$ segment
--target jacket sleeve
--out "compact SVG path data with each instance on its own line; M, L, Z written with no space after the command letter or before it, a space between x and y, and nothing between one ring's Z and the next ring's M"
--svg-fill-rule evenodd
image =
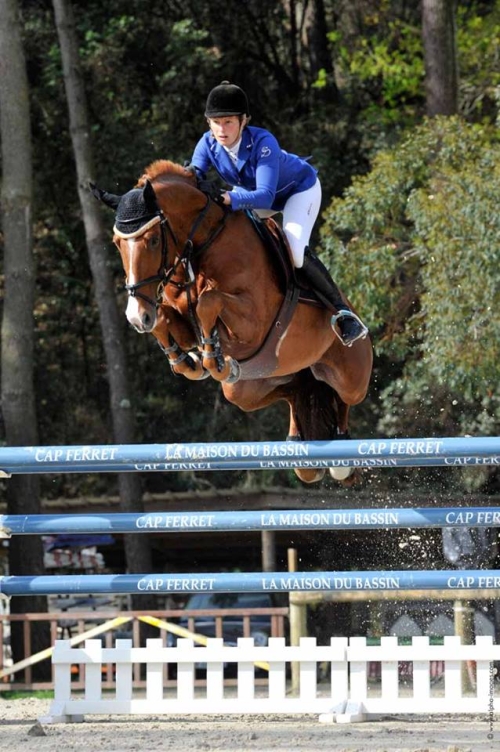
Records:
M251 158L255 165L255 189L248 189L242 186L235 186L229 193L231 200L231 207L234 211L241 209L268 209L272 207L275 199L279 176L279 170L281 151L277 140L269 133L256 144Z

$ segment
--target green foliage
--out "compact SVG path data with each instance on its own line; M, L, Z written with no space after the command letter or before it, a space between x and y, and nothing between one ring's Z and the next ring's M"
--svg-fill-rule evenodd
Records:
M498 2L493 2L485 13L478 3L468 3L458 8L457 29L457 44L459 52L460 82L460 110L465 116L479 120L496 121L498 110L498 87L500 83L500 63L498 52L500 45L500 6Z
M0 689L0 700L35 699L50 700L54 698L54 690L45 690L27 691L17 690L1 691Z
M411 126L425 111L424 68L424 56L421 25L421 10L418 3L408 5L403 10L397 2L389 0L381 3L366 3L364 9L357 14L356 34L351 21L342 23L342 15L336 29L329 32L330 42L337 52L336 75L343 85L344 95L350 97L352 106L360 108L360 121L364 122L368 137L372 128L384 131L387 138L394 128ZM500 64L498 53L500 38L500 4L497 0L493 3L471 2L458 4L456 19L456 42L460 75L459 90L459 112L467 118L495 122L498 111L498 88L500 76ZM314 85L319 88L325 85L324 71Z
M335 29L329 32L330 43L336 52L336 79L342 83L343 95L359 114L359 120L363 123L368 139L372 130L390 137L391 132L402 125L410 125L425 107L423 50L421 32L421 13L418 4L408 4L403 11L399 3L390 0L380 3L365 2L357 11L340 17Z
M418 26L397 20L389 22L383 38L376 36L361 37L355 50L351 54L343 47L341 60L349 74L371 88L375 86L378 98L367 105L366 114L369 119L382 117L389 122L401 121L405 109L407 116L415 114L414 105L415 101L422 103L422 85L424 74L423 54L420 30Z
M472 414L480 416L485 408L484 398L493 393L500 350L500 329L498 273L500 258L500 221L496 207L500 183L500 147L495 130L467 124L458 117L428 121L411 131L400 145L377 154L369 175L355 179L343 198L334 200L326 212L322 231L323 247L343 288L353 293L353 298L374 333L376 350L402 375L387 386L381 400L392 408L380 425L385 432L398 432L412 414L429 433L442 433L443 414L458 398L464 416L467 412L464 402L469 404L467 421L451 409L450 430L465 427Z
M500 150L497 143L485 143L479 154L465 153L460 167L444 160L432 176L426 189L420 189L410 198L408 210L415 226L417 251L422 263L421 269L422 289L421 304L426 323L425 337L422 342L422 354L430 375L454 388L466 390L471 398L478 388L482 391L495 384L498 367L500 332L498 270L500 259L500 218L495 206L500 184L499 160Z

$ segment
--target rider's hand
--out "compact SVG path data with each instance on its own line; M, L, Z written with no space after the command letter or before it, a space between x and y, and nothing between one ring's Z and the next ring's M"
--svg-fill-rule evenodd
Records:
M216 181L204 180L198 180L198 189L207 195L213 200L218 203L222 205L224 203L223 197L226 192L218 185Z

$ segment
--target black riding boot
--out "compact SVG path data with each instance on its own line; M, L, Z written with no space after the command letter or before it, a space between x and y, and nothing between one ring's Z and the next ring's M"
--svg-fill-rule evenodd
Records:
M327 305L336 311L336 315L332 316L331 324L334 331L337 322L340 332L339 337L344 345L351 346L357 339L366 337L368 332L367 328L351 310L347 303L342 298L340 292L325 266L313 252L306 248L302 270L314 289Z

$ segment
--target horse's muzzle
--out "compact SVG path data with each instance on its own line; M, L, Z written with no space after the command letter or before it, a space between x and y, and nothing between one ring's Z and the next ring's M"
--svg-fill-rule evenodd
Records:
M139 305L139 301L134 297L130 297L129 300L126 311L126 315L127 319L137 332L142 333L149 333L155 328L157 321L156 308L149 306L144 307Z

